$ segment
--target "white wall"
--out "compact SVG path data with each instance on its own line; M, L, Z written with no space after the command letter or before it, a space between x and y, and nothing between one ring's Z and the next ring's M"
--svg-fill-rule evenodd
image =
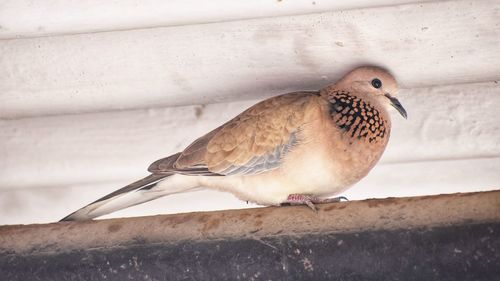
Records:
M500 37L498 1L446 1L440 2L327 12L317 14L170 27L93 33L63 36L2 40L0 44L0 117L8 118L183 105L220 102L260 98L298 89L314 89L330 83L355 66L362 64L377 64L392 69L404 88L459 83L491 81L497 78L500 72L498 41Z
M394 127L389 146L380 164L361 182L345 194L351 199L430 194L495 189L500 185L500 85L496 82L500 77L500 1L449 1L370 7L388 3L381 1L369 5L363 1L352 2L351 10L339 10L345 1L319 1L304 15L299 15L302 3L276 11L275 2L257 1L245 16L232 5L223 10L211 8L208 18L196 18L197 9L173 16L168 8L183 6L177 1L146 2L136 9L127 0L120 7L106 6L101 9L114 11L106 20L92 16L99 5L90 1L47 1L47 5L31 4L27 1L0 1L0 92L0 224L43 222L53 221L119 187L146 174L145 170L150 162L182 149L197 137L220 124L262 98L289 91L318 88L332 82L348 69L361 64L378 64L393 70L402 86L400 97L409 113L408 121L393 115ZM228 194L204 191L165 198L120 212L113 216L137 215L249 207ZM82 3L89 6L80 16L75 12ZM120 9L127 11L130 17L118 17ZM39 16L25 20L22 14ZM226 21L240 18L256 18L251 20ZM156 10L159 17L147 17ZM50 22L43 15L55 15ZM37 25L48 26L38 31Z
M65 0L1 0L0 5L0 39L7 39L69 34L88 33L116 30L142 29L156 27L199 24L235 20L303 14L318 12L382 6L408 3L425 2L430 0L352 0L320 1L302 0L286 1L278 0L274 1L264 0L243 1L223 0L211 1L189 0L128 0L112 1L90 0L71 1Z

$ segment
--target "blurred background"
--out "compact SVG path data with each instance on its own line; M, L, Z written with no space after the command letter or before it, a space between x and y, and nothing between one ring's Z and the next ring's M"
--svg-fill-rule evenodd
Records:
M319 89L333 82L354 67L362 65L379 65L392 71L400 83L400 100L409 113L408 121L394 113L391 140L381 161L367 177L343 194L351 200L500 189L500 44L500 1L413 1L407 0L341 1L303 0L215 1L190 0L56 1L0 0L0 224L19 224L53 222L75 210L147 174L146 169L151 162L181 150L198 137L226 121L261 99L286 92ZM228 194L214 191L201 191L163 198L106 216L117 217L254 207Z

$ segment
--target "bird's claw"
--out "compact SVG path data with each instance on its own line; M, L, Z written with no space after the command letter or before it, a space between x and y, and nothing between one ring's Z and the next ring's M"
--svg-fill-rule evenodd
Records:
M320 199L319 198L320 202L314 202L316 203L320 203L318 204L325 203L342 202L343 200L345 201L349 201L349 199L344 196L338 196L340 197L328 198Z

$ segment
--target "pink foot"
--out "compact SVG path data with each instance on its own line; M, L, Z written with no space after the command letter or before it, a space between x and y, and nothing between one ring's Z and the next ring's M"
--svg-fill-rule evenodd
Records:
M292 194L288 196L287 200L283 203L281 204L300 205L306 205L316 212L318 210L317 209L314 204L321 204L326 203L339 202L343 200L348 201L347 197L342 196L333 198L318 198L314 196L310 195L302 194Z

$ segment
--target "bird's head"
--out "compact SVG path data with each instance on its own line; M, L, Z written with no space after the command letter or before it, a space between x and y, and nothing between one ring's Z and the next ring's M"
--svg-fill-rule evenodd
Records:
M388 109L395 109L406 119L407 115L406 111L397 98L398 88L396 80L387 70L378 67L370 66L365 66L354 69L335 84L335 87L348 90L362 98L368 100L377 101Z

